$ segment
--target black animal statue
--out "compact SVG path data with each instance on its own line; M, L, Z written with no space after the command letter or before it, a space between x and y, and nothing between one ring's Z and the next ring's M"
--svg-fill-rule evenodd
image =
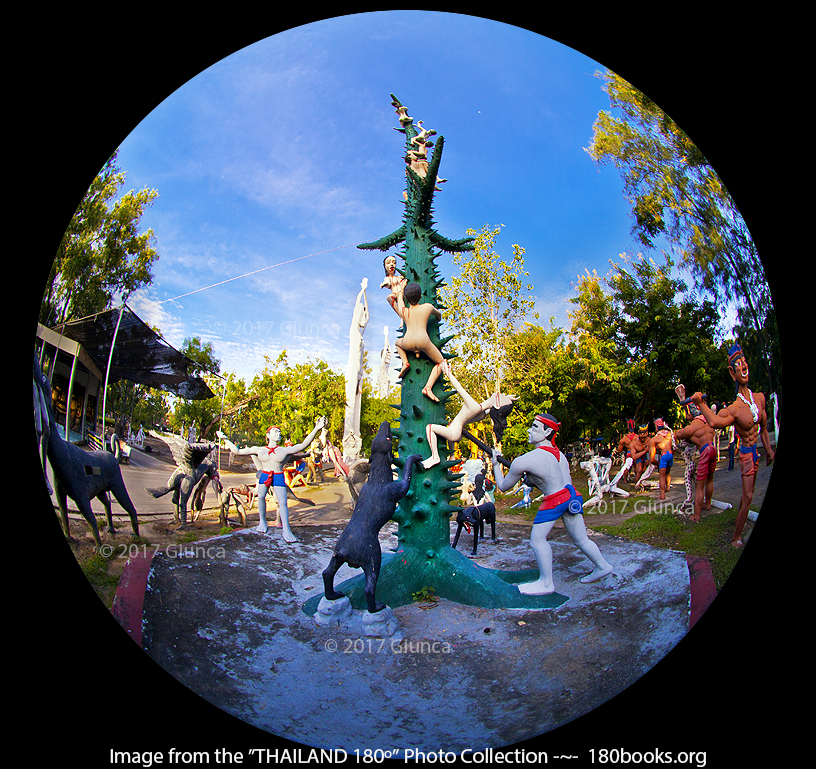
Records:
M191 505L193 512L193 521L197 520L198 516L203 509L205 504L207 488L211 482L219 501L219 507L221 497L224 491L218 470L214 467L212 472L204 475L192 494L191 501Z
M164 487L145 489L155 498L159 498L173 491L172 501L175 507L174 517L182 529L187 528L187 506L193 493L206 475L213 479L218 477L217 469L211 462L205 461L217 444L203 443L191 443L184 439L173 435L162 435L150 430L150 435L164 442L170 448L177 466Z
M51 406L52 396L50 384L42 373L35 353L34 366L35 423L46 417L37 431L43 441L44 454L50 462L54 477L54 486L62 527L66 537L71 540L67 511L67 498L71 497L90 527L97 546L102 547L97 523L91 507L91 499L98 498L105 508L109 533L114 531L109 491L129 515L134 535L139 536L137 512L129 496L122 477L118 461L112 453L104 450L86 451L62 438L58 431ZM39 408L40 418L36 416Z
M492 502L488 501L478 505L462 508L457 515L456 521L458 525L452 547L456 549L462 529L466 528L469 532L473 526L473 544L471 555L476 556L479 538L484 539L484 526L487 521L491 524L491 538L496 539L496 529L495 507Z
M365 594L368 612L375 613L385 608L385 604L376 601L375 592L380 570L382 554L378 536L382 527L394 514L397 503L408 491L414 465L422 460L421 455L411 455L406 460L401 481L393 481L392 460L392 443L390 425L383 421L372 443L368 479L362 487L349 522L336 543L332 557L323 575L325 597L330 601L342 598L343 594L334 590L334 577L340 566L346 563L353 568L362 568L365 575Z

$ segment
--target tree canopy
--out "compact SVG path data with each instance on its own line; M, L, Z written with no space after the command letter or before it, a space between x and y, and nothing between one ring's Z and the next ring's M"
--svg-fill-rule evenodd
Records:
M504 344L509 365L504 390L519 396L504 439L507 453L524 451L529 415L549 411L563 423L559 436L562 442L601 435L612 442L623 429L628 418L644 423L660 416L677 424L682 420L673 387L679 382L727 401L733 390L725 365L726 355L715 341L719 334L719 316L713 302L694 298L682 280L672 275L673 261L666 255L662 264L641 255L632 257L622 254L617 262L610 260L611 271L605 276L587 272L578 278L571 316L572 328L567 332L551 324L549 330L527 322L522 330L508 336Z
M600 74L613 111L601 111L594 124L592 140L586 151L600 165L613 164L621 174L625 194L632 205L633 232L644 247L653 248L658 237L663 236L678 249L683 263L691 272L699 288L719 303L729 301L735 305L742 328L753 330L748 340L753 358L763 358L769 389L776 389L780 377L781 361L778 355L772 361L767 351L778 346L778 339L772 339L776 327L770 291L756 246L737 206L720 177L700 150L672 118L647 96L615 73L608 71Z
M523 280L529 275L524 269L524 249L516 244L512 244L512 258L506 262L493 248L503 225L494 228L484 225L481 230L467 229L467 235L475 238L473 251L454 254L454 265L460 268L460 274L451 277L449 284L439 287L439 297L444 308L443 319L454 338L452 343L461 366L457 375L465 387L478 399L486 397L500 388L507 371L504 337L517 329L526 317L539 317L533 312L534 302L525 292L532 291L533 286Z
M137 192L132 190L116 199L125 182L125 174L116 165L117 153L114 153L94 179L75 212L62 238L50 270L41 306L40 321L50 327L66 321L86 316L109 308L116 294L125 295L152 282L151 266L159 256L153 246L154 236L153 230L140 231L140 219L146 207L152 204L159 192L144 188Z

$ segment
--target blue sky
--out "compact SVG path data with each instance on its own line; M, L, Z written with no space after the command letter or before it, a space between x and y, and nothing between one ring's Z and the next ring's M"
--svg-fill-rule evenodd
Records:
M383 253L354 247L392 232L401 223L404 182L403 139L389 94L395 93L413 118L446 138L440 175L448 180L434 198L437 231L450 238L464 237L468 228L505 225L495 249L509 259L513 242L522 245L539 316L567 328L573 280L586 269L607 273L610 259L637 249L630 234L631 220L617 170L597 167L586 152L597 112L610 106L596 73L603 65L549 38L499 22L461 15L419 11L388 11L327 19L266 38L218 62L181 87L141 121L121 145L118 165L128 174L125 189L154 187L160 195L141 222L155 231L158 254L152 286L131 296L127 303L177 347L192 335L212 344L223 368L248 381L284 348L292 361L322 358L338 371L345 371L352 311L362 278L367 278L370 319L365 336L370 361L376 368L387 324L393 346L398 324L381 288ZM175 299L182 294L258 270L256 274ZM453 274L451 255L438 259L443 275Z

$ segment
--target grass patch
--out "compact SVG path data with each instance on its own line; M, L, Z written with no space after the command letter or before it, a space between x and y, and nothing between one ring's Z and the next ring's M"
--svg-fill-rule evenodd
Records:
M592 525L593 530L658 547L680 551L695 556L707 558L711 566L716 588L718 592L736 565L742 550L731 546L737 511L735 507L720 513L704 514L700 523L692 523L689 518L671 513L640 513L616 525ZM743 539L750 535L753 524L748 521L743 532Z
M94 548L84 552L75 552L76 557L83 574L107 608L112 606L114 595L121 573L121 568L117 569L116 559L105 557Z
M738 562L743 549L730 546L738 511L736 507L717 512L704 511L700 523L693 523L688 516L676 512L668 505L664 512L658 509L660 502L650 495L636 495L626 498L605 497L605 508L588 507L585 517L586 525L594 531L662 548L680 551L692 556L708 558L718 592ZM536 515L538 503L531 504L529 509L511 507L522 499L522 494L497 496L496 511L506 516L517 516L521 520L532 522ZM593 512L620 513L630 514L641 509L645 510L613 524L596 522ZM588 498L587 480L576 473L574 485L584 499ZM753 524L749 519L743 531L744 542L750 536ZM540 493L534 490L533 499Z

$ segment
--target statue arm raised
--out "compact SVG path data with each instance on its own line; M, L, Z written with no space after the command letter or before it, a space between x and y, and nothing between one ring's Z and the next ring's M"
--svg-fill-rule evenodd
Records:
M316 421L315 427L301 443L291 447L287 447L287 454L294 454L302 451L309 446L317 435L326 425L328 421L326 417L319 417Z
M715 414L704 401L701 393L697 392L691 396L691 400L698 406L705 417L708 424L713 428L717 429L730 426L735 421L735 417L730 413L730 407L721 409L719 413Z
M260 447L247 447L243 449L239 449L235 444L230 441L224 433L217 429L216 434L219 438L223 439L226 446L232 454L239 455L244 455L257 454Z

